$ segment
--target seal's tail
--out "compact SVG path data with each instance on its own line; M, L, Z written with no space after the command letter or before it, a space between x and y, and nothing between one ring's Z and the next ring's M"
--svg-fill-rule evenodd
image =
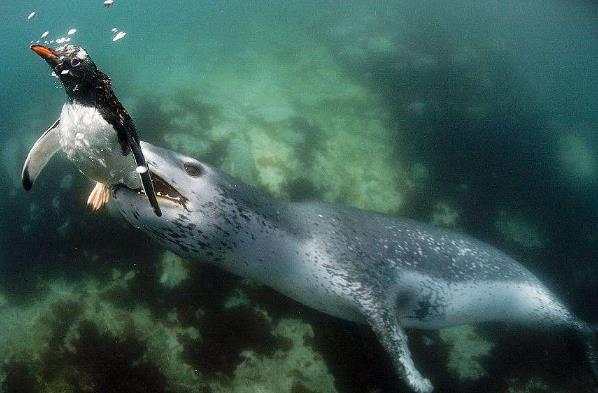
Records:
M595 383L598 385L598 325L586 325L582 330L582 336L584 347L588 361Z

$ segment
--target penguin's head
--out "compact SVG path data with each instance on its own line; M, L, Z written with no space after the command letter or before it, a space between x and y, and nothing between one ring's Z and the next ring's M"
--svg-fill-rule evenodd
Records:
M101 81L105 81L109 83L109 78L98 69L87 53L83 48L73 45L66 45L54 49L44 46L35 44L31 46L32 50L46 61L52 69L54 75L60 79L68 96L74 99L80 99L85 98L92 94Z

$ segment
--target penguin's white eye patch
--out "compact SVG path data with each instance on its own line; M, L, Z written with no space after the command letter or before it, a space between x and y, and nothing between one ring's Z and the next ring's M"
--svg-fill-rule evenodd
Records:
M79 58L81 60L85 59L88 56L86 51L82 48L79 48L79 49L76 55L78 59Z
M71 60L70 63L72 67L76 67L80 65L81 63L81 61L77 58L75 58Z
M199 166L192 163L184 163L184 167L187 174L192 177L198 177L202 175L202 170Z

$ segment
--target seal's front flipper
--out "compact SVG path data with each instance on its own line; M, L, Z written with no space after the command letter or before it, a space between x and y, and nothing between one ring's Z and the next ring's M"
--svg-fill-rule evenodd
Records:
M418 393L427 393L432 392L433 387L430 381L422 376L416 368L407 344L407 336L403 329L399 326L397 318L394 312L389 310L368 310L365 314L370 325L383 346L390 355L399 375L403 378L413 390Z
M108 185L98 182L97 182L94 188L91 192L87 200L87 204L94 212L98 210L102 207L108 202L110 195L110 188Z
M59 118L40 136L31 149L26 159L22 172L22 184L25 190L30 190L37 177L52 156L60 149L59 122Z
M161 216L162 215L155 193L149 169L146 162L139 143L133 134L127 128L126 133L126 137L138 168L141 166L142 170L138 171L140 175L143 188L156 215Z

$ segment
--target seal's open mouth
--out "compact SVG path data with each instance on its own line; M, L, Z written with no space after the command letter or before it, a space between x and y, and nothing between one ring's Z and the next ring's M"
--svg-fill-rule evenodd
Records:
M171 185L169 183L153 172L150 171L155 193L160 203L169 202L186 207L188 200ZM146 195L143 188L132 189L119 183L118 187L126 188L132 191L137 192L137 194L145 196Z

